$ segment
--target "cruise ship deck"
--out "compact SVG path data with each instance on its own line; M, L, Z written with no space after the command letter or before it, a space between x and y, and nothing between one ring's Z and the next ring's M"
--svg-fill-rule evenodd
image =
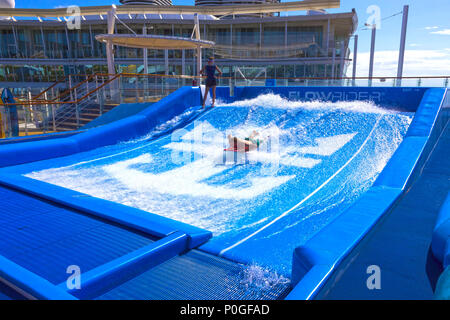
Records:
M46 9L0 8L0 83L0 188L0 300L387 300L450 299L450 75L403 76L403 69L409 6L382 21L404 13L397 76L373 76L376 24L364 24L373 31L369 77L357 77L358 19L355 8L343 13L328 13L325 9L339 8L340 0L269 1L223 5L216 1L196 1L196 6L172 6L170 1L150 1L153 6L123 0L123 6L78 7L79 28L70 29L66 8ZM202 67L207 61L221 75L214 80L214 101L203 84ZM279 14L304 9L306 14L283 15ZM352 62L352 77L346 76Z
M234 87L234 97L226 86L217 89L221 102L216 108L200 109L201 91L199 87L184 87L131 116L57 138L37 136L26 143L12 140L0 147L1 218L2 294L10 298L69 299L367 299L432 298L443 267L430 251L433 229L449 185L447 160L449 137L448 91L439 88L265 87ZM223 151L222 131L240 132L249 126L265 133L277 131L284 146L271 145L277 150L276 171L267 171L274 163L269 149L230 158ZM366 267L377 264L383 270L382 291L367 290ZM72 282L72 267L81 270L81 289ZM368 95L373 102L350 100L362 95ZM329 101L315 102L316 95L328 96ZM172 157L179 152L185 155L180 162Z

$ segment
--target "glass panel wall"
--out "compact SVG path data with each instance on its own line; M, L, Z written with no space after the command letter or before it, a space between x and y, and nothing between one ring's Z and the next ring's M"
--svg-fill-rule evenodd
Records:
M24 58L26 57L30 57L30 52L29 47L30 41L31 43L29 36L28 38L26 33L27 33L25 28L16 28L16 35L18 50L18 57Z
M235 25L233 28L233 46L242 46L254 48L260 48L260 24L249 24L247 25Z
M43 41L42 34L40 29L32 29L34 30L29 30L30 42L29 41L30 51L30 57L33 58L45 58Z
M275 47L284 46L285 42L285 28L284 24L282 25L277 25L269 24L271 25L264 24L263 27L263 41L262 39L263 46L270 47Z
M208 25L207 28L207 40L213 41L218 45L224 45L228 46L231 45L231 30L230 25Z
M66 35L64 30L49 29L45 28L43 31L45 42L45 52L47 57L51 59L60 59L67 58L68 54L67 53L67 42Z
M107 31L106 26L92 26L91 29L93 40L93 58L105 58L106 60L106 48L105 44L95 40L95 35L103 34L107 33Z
M17 56L17 52L13 33L12 28L7 28L9 29L1 29L0 32L0 57L5 58L16 58Z
M80 30L69 30L67 31L70 44L70 57L82 59L83 58L88 58L92 57L91 42L89 30L85 27Z
M232 24L219 21L212 24L201 24L201 34L208 40L216 42L215 48L203 50L203 62L205 64L208 56L215 55L217 64L222 66L225 74L234 75L233 66L264 66L267 78L284 77L318 77L331 76L331 59L322 63L311 64L313 59L324 57L325 51L323 47L324 33L324 25L311 26L299 21L251 23L243 20L236 22ZM66 30L64 23L58 24L45 24L30 26L6 25L0 26L0 59L23 58L26 65L11 65L11 62L0 61L0 81L36 81L51 82L61 79L64 75L78 73L89 74L99 72L106 73L106 45L95 40L95 35L106 33L106 20L90 25L82 22L81 30ZM115 55L118 71L137 73L143 73L143 49L115 47ZM168 74L182 74L193 75L195 71L195 50L184 50L184 72L182 68L183 50L167 50ZM147 34L188 37L191 37L193 25L150 21L146 24ZM149 73L166 74L165 51L148 49ZM337 57L341 54L339 45L349 37L337 32L334 40L337 46ZM138 35L143 33L143 24L131 21L125 21ZM63 59L100 59L94 63L88 60L86 65L74 66L72 60ZM131 33L123 24L116 23L116 33ZM48 65L44 65L39 59L54 60ZM336 75L338 75L340 58L336 60ZM34 64L32 59L39 61ZM282 65L278 64L285 59Z
M322 49L323 37L323 27L319 26L315 27L316 26L297 26L288 24L287 31L287 46L294 52L296 57L317 57L322 56L326 53L323 47Z

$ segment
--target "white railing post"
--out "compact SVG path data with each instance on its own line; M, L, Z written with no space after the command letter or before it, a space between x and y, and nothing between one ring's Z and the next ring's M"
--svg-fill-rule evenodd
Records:
M47 102L44 106L45 106L45 118L43 118L43 125L48 126L48 119L50 114L49 111L49 106ZM46 91L44 94L44 97L45 101L48 101L48 96Z
M72 87L72 77L73 76L69 75L69 87L70 97L73 102L73 94L71 89Z
M102 87L103 90L102 91L103 100L106 101L107 99L105 87ZM102 86L104 83L104 79L102 76Z
M45 118L44 114L45 116L43 109L43 105L41 104L37 106L40 112L40 113L42 120L42 131L45 135L46 132L45 127Z
M135 87L136 93L136 103L140 102L139 101L138 86L138 77L136 74L136 83Z
M76 118L77 128L79 127L80 119L78 104L78 101L76 101L75 103L76 113ZM77 88L74 89L76 98L78 100L77 89Z
M53 127L53 131L56 131L56 125L55 112L55 108L54 104L51 105L52 119Z
M98 77L99 76L95 75L95 89L99 88L98 87ZM97 99L97 104L99 101L99 93L97 89L96 95Z
M119 104L123 103L125 88L122 82L123 82L121 76L112 82L115 87L115 82L118 81L118 100ZM114 99L116 99L115 97Z
M229 80L230 82L230 97L234 97L235 83L232 78L231 75Z
M27 126L28 122L27 110L27 106L25 105L23 105L24 116L25 124L25 128L24 126L25 132L26 137L28 134L28 130Z
M103 113L104 105L103 93L102 93L98 96L100 97L98 101L100 108L100 115L104 114ZM104 88L99 89L102 91L104 91Z

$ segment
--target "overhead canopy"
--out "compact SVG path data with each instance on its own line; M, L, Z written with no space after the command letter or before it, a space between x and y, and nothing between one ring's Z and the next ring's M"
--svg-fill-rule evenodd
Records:
M106 42L111 41L115 45L133 48L162 49L197 49L199 46L203 48L211 48L215 43L211 41L193 39L189 38L167 36L149 35L120 34L101 34L94 37L101 42Z
M305 0L303 1L285 2L281 3L243 4L216 6L188 6L184 5L168 6L138 5L123 5L117 7L117 14L143 14L147 13L162 14L193 14L195 13L207 15L226 15L235 14L268 13L293 11L335 8L340 8L340 0ZM68 12L67 8L45 9L4 8L0 8L0 16L33 17L49 18L50 17L62 17L69 16L73 13ZM80 15L105 15L111 10L111 6L92 6L88 7L79 7Z

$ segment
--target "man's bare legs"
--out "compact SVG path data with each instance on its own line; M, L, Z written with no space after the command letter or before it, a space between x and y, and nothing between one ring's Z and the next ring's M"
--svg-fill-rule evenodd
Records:
M204 95L202 108L205 108L206 101L210 87L205 87L205 93ZM214 92L214 98L215 96L215 90L212 92ZM213 88L215 89L215 87Z
M205 108L205 106L207 98L210 88L212 88L212 103L211 107L213 107L215 106L216 94L216 86L211 86L213 87L205 87L205 95L204 93L203 103L202 107Z
M213 86L212 89L212 103L211 107L214 107L215 106L216 92L216 86Z

